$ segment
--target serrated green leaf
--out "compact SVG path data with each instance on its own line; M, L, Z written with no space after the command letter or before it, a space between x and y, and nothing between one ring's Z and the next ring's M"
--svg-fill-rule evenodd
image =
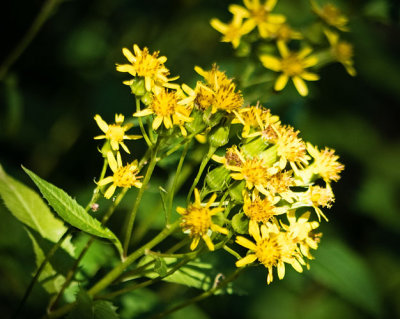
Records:
M42 179L29 170L23 167L24 170L30 177L37 186L44 197L45 197L49 204L62 219L73 226L85 232L98 237L110 239L115 245L120 253L122 255L122 247L120 242L113 232L107 228L101 225L99 221L87 213L85 209L81 206L64 191L61 189Z
M111 302L103 300L98 300L94 302L94 319L116 319L120 318L116 311L118 309Z
M44 238L54 243L58 242L58 241L67 230L67 228L61 220L55 217L43 200L37 193L30 188L6 174L1 165L0 166L0 194L6 206L13 216L25 225L36 231ZM71 237L68 237L61 246L72 256L74 255L74 247L70 241Z
M381 300L372 274L362 259L358 257L356 253L352 251L343 244L337 241L324 241L315 254L315 259L311 264L311 268L309 274L317 280L336 292L350 302L360 307L370 314L377 315L381 314L382 308Z

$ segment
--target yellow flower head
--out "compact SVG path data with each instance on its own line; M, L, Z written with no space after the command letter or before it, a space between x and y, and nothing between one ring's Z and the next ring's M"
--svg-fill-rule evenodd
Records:
M278 24L285 22L286 18L280 14L272 14L271 12L274 8L276 6L277 0L267 0L263 3L260 3L260 0L245 0L243 1L245 8L241 6L235 4L230 6L229 9L234 16L243 17L248 19L246 22L250 24L253 28L257 26L259 33L262 38L266 38L270 35L270 31Z
M321 234L315 233L312 231L319 227L319 223L316 221L309 221L310 212L306 212L297 219L296 218L294 209L287 214L290 225L286 225L282 223L282 228L287 232L289 237L295 242L299 245L301 253L309 259L313 259L313 257L310 253L310 248L316 250L318 246L320 240Z
M299 272L303 271L301 264L305 264L300 253L299 254L297 244L284 232L280 231L277 225L268 223L269 224L264 224L259 227L256 223L253 228L249 228L249 233L254 238L255 243L242 236L236 236L236 242L240 245L251 250L245 257L236 262L236 267L242 267L257 260L261 263L268 269L267 284L270 284L273 280L273 267L277 268L279 280L285 277L285 263L291 264L294 269Z
M246 187L251 190L254 187L259 191L268 197L269 193L266 189L268 185L268 180L273 174L277 173L277 167L271 167L269 163L265 159L256 157L249 159L244 158L242 154L237 150L237 154L242 164L238 166L228 166L226 167L236 173L231 173L231 177L236 180L246 180Z
M265 223L272 219L275 216L280 215L286 212L286 208L282 207L276 207L276 203L281 199L279 197L273 198L269 196L262 199L255 190L250 197L245 190L243 195L244 201L243 210L246 215L250 220L250 223ZM249 227L254 227L253 225Z
M261 105L257 104L256 106L250 106L239 110L234 112L236 116L231 123L240 123L244 126L242 130L242 137L246 138L255 136L262 135L262 131L271 124L279 122L279 117L271 114L269 109L264 109Z
M312 49L308 48L305 48L298 52L291 52L283 41L278 41L277 44L282 58L280 59L270 55L261 55L260 60L265 67L276 72L282 72L275 82L274 89L278 91L282 90L286 85L290 77L300 95L304 96L308 95L308 89L304 80L311 81L315 81L319 79L318 74L307 72L306 69L317 64L318 60L315 55L310 55Z
M280 157L279 166L282 169L284 169L288 161L291 165L300 164L307 165L310 158L306 153L306 144L302 139L298 137L299 131L294 131L293 127L284 125L286 126L279 126L277 130L278 132L278 137L275 142L277 146L277 153Z
M198 189L194 189L195 201L186 208L178 207L177 212L182 215L182 221L181 226L184 232L189 232L189 236L193 238L190 248L192 251L198 246L200 239L203 239L210 251L214 251L214 245L211 240L210 233L212 231L218 232L224 234L228 234L228 230L212 222L212 217L219 212L221 212L226 208L220 207L209 209L214 202L217 196L216 194L213 194L209 200L205 205L201 203L200 196Z
M313 157L314 161L311 165L310 168L314 174L318 175L323 178L325 182L329 183L331 181L338 181L340 178L340 172L344 170L344 165L338 162L339 156L335 155L335 151L327 147L323 150L319 151L317 147L307 142L307 150L309 154Z
M329 25L335 27L340 30L343 31L349 31L348 27L346 25L348 22L348 18L334 5L330 3L326 3L325 5L321 7L317 4L315 0L311 0L311 3L313 11L324 21Z
M345 68L349 75L354 76L356 75L356 71L353 65L354 64L353 59L353 45L345 41L340 41L338 34L327 29L324 30L324 31L329 42L331 46L331 53L334 59L342 64Z
M228 168L232 166L237 167L241 167L242 163L240 155L238 153L237 147L238 146L234 145L233 146L227 149L225 155L226 156L218 156L214 154L212 157L213 160L224 165Z
M112 197L117 187L128 188L132 186L139 188L143 185L139 180L140 176L137 176L138 172L138 164L136 160L133 162L124 166L122 164L120 153L117 153L117 158L116 160L112 152L108 152L107 157L109 165L113 173L113 176L109 176L104 178L98 182L98 186L103 186L112 183L106 191L104 197L108 199Z
M156 115L152 123L152 129L157 130L163 122L166 129L172 128L174 124L182 127L185 122L189 122L193 120L187 115L191 112L186 110L186 107L178 104L178 95L176 91L169 91L165 88L158 91L156 95L154 93L152 101L148 108L138 112L132 114L137 117L146 116L152 114Z
M147 91L153 91L158 88L163 87L170 87L168 82L177 78L169 79L168 80L169 70L163 65L168 59L164 56L159 57L159 52L157 51L150 54L148 48L146 47L142 50L134 43L133 48L134 54L126 48L121 49L124 55L131 64L117 64L116 70L120 72L127 72L134 76L144 77L145 83L145 87Z
M94 118L100 128L106 135L100 135L93 138L96 139L105 139L109 140L111 147L114 151L118 151L120 146L129 154L130 152L126 145L122 142L127 139L130 140L135 140L143 137L139 135L125 135L125 132L131 128L132 124L123 125L124 120L124 116L121 114L115 114L115 124L108 124L102 119L100 115L96 114Z
M211 26L219 32L223 34L221 41L224 42L231 42L234 48L236 48L240 45L241 37L246 34L247 34L253 30L255 26L253 22L248 20L243 23L243 16L239 15L234 15L232 21L228 24L223 23L219 19L213 18L210 22Z
M211 106L212 106L212 114L220 110L230 113L240 108L243 104L243 98L240 91L236 91L236 87L231 78L228 78L224 72L219 71L217 66L214 64L211 70L206 71L197 66L195 68L196 72L202 76L207 83L198 82L195 89L196 93L195 104L199 109L204 110Z
M273 27L271 27L270 33L270 37L279 41L288 42L293 39L302 39L303 37L301 33L292 29L287 23L280 23L282 24L273 25Z

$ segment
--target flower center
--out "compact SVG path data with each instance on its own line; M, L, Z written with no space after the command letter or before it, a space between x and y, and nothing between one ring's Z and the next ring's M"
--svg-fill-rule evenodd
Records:
M244 162L241 172L245 179L255 185L264 185L269 175L267 169L269 168L262 161L255 159L252 160Z
M177 100L175 94L176 93L171 92L163 91L159 94L155 95L151 106L154 111L156 114L164 117L166 116L170 116L174 114L177 106Z
M212 222L209 209L203 207L199 207L191 205L187 208L187 212L184 216L182 226L186 230L190 230L190 236L201 236L207 233L211 226Z
M157 58L158 56L158 52L155 52L151 55L149 55L148 49L144 48L142 52L142 56L137 58L138 59L136 63L136 68L138 76L148 76L153 77L159 71L162 66Z
M136 175L138 172L137 166L133 164L128 164L128 165L118 168L116 172L115 172L113 176L114 184L119 187L130 187L134 185L137 181L137 177Z
M269 13L264 7L260 6L251 11L251 16L256 23L259 24L266 22Z
M106 133L106 138L112 140L119 142L123 141L123 139L125 131L120 125L110 124Z
M283 72L289 76L295 76L299 75L303 73L304 69L302 61L298 56L298 55L293 53L288 56L283 58L281 62L281 64Z
M269 237L271 238L266 238L257 243L257 250L255 253L257 257L258 260L267 268L275 266L280 259L281 257L281 248L278 242L275 237Z
M257 199L254 201L245 203L245 204L243 208L246 215L252 220L258 222L266 222L270 219L275 215L273 209L274 208L268 200L264 199L264 200Z

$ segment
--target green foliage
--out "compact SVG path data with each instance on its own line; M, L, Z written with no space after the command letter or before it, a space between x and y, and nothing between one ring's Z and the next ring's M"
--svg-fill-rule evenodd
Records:
M92 300L88 294L84 290L80 290L77 295L76 305L72 311L68 314L67 319L116 319L120 318L116 311L117 309L111 302L102 300Z
M30 188L6 174L6 173L0 164L0 195L4 201L5 204L14 217L16 218L25 225L38 232L40 236L54 243L58 242L58 241L67 230L67 228L60 219L56 218L38 194ZM64 242L62 246L70 255L74 255L74 248L70 241L70 236Z
M85 209L81 206L64 191L49 183L39 177L28 169L23 168L25 171L32 179L48 202L62 219L73 226L83 231L98 237L110 239L116 246L119 252L122 253L121 243L112 231L105 227L103 227L99 221L88 214Z

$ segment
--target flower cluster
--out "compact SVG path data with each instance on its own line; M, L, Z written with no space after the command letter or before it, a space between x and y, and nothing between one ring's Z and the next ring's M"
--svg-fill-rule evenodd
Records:
M314 0L311 1L310 10L323 22L315 21L313 25L304 27L304 31L293 30L289 24L285 15L273 12L277 4L277 0L243 0L244 6L233 4L228 7L233 16L231 22L226 24L215 18L211 20L211 26L224 35L220 41L230 42L240 55L249 55L251 51L251 44L257 45L257 52L268 52L259 54L259 59L264 67L278 73L274 86L275 91L282 91L290 78L301 96L307 96L309 91L305 81L317 81L319 78L318 74L308 71L311 67L315 73L322 65L335 61L341 63L351 76L355 76L356 72L353 63L353 47L350 43L340 40L338 31L344 32L349 30L348 25L348 18L334 5L328 2L321 6ZM297 50L288 49L292 44L301 49ZM269 53L272 51L278 51L280 56ZM321 35L326 36L325 41Z
M322 208L330 208L335 199L330 183L338 181L343 167L333 149L321 149L304 141L293 127L283 124L278 117L260 104L247 106L233 79L214 65L208 71L196 66L195 71L202 77L192 88L185 84L176 84L167 78L169 71L164 64L166 57L158 57L158 52L150 54L147 48L142 49L134 45L135 57L127 48L122 51L132 65L117 65L117 70L131 74L135 77L127 81L136 98L136 110L126 124L124 115L115 115L115 124L107 124L98 114L94 118L104 134L94 138L106 140L102 152L113 174L98 181L99 188L110 184L103 194L110 199L118 188L145 187L138 174L145 162L135 160L123 166L120 146L127 154L131 153L124 141L144 138L153 154L153 160L159 160L197 139L208 146L208 152L201 160L200 168L188 194L186 207L178 207L181 230L191 238L190 250L202 248L201 239L210 251L236 244L248 249L247 254L235 263L238 268L257 261L268 269L267 283L273 281L274 266L281 280L284 276L287 263L300 273L312 257L310 250L317 248L321 234L316 232L322 218L328 220ZM302 79L316 79L316 74L305 72L306 68L315 64L316 59L307 49L295 54L290 52L284 42L277 42L283 60L263 56L262 63L283 72L275 86L282 89L290 76L300 92L305 93L307 89ZM285 20L283 16L270 14L274 1L264 5L265 16L256 16L254 12L257 2L247 1L247 11L237 6L232 7L232 11L247 19L266 36ZM142 135L126 135L127 130L134 128L134 120L140 128ZM199 185L203 172L207 172L201 189ZM194 202L190 201L194 190ZM162 151L156 154L159 145Z

